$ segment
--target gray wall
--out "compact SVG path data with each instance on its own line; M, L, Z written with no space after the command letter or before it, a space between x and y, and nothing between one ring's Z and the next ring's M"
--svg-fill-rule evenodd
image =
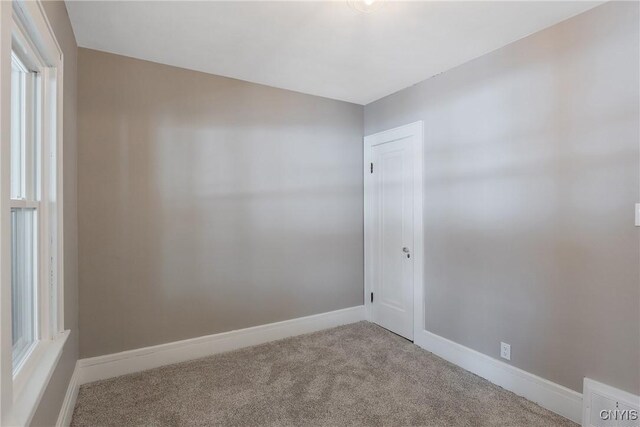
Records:
M79 49L78 114L79 150L78 188L79 208L81 357L89 357L315 314L362 304L363 268L362 155L363 106L359 106L90 50Z
M71 333L66 343L61 357L32 421L32 425L37 426L41 425L48 426L55 425L64 396L78 356L78 268L77 213L77 173L76 112L77 76L76 72L77 58L77 46L64 3L60 1L45 1L42 5L64 54L64 98L63 115L64 185L64 291L65 329L70 329Z
M639 231L634 226L633 207L639 196L639 20L638 3L609 3L369 105L365 106L365 135L419 120L425 122L424 193L426 329L498 359L500 340L511 344L513 365L580 392L586 376L637 394L640 390L640 320Z

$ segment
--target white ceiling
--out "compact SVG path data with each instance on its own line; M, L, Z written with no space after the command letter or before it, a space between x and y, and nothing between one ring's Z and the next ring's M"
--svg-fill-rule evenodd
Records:
M517 2L474 1L470 2L404 2L388 1L381 9L369 14L357 13L344 0L321 2L230 1L222 2L201 2L67 1L67 7L79 46L128 56L359 104L366 104L477 57L591 8L603 2L559 1Z

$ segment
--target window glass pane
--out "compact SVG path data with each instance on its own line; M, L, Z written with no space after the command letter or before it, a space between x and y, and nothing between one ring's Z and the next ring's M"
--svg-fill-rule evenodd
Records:
M25 171L25 100L26 96L25 92L26 70L16 56L12 55L11 96L11 169L11 199L20 199L25 197L25 181L24 177Z
M14 373L29 352L36 338L36 271L37 254L36 250L37 226L37 213L35 208L12 208L11 213L11 248L12 268L11 272L12 304L12 334L13 356L13 367Z
M39 79L38 74L28 69L14 51L12 55L11 95L11 199L19 199L36 200L38 187L38 172L39 140L38 135L39 121L36 120L38 104L37 100Z

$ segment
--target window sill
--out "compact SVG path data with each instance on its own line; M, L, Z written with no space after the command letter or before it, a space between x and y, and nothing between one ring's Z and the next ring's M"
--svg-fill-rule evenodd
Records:
M60 358L65 343L69 335L70 331L66 330L50 341L43 341L39 343L42 347L38 354L38 358L33 369L23 387L15 398L11 409L9 421L10 425L29 425L34 414Z

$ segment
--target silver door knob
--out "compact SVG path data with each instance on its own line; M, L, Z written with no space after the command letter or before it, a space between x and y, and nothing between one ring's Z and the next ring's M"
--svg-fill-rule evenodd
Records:
M409 248L405 247L404 246L402 250L404 253L408 253L410 252Z

